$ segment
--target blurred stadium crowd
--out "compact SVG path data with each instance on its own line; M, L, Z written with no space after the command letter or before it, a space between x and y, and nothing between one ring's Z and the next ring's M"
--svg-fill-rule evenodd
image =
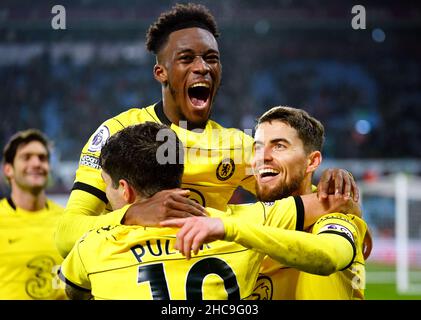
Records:
M394 1L370 1L366 7L367 30L354 30L351 26L353 1L250 1L200 1L212 9L218 21L221 34L219 42L223 67L223 81L214 106L212 118L226 126L247 129L254 128L254 119L269 107L280 104L303 108L322 121L326 128L325 159L367 158L419 158L421 154L421 43L415 37L420 28L421 12L419 8ZM0 6L0 146L17 130L33 127L43 130L55 143L55 153L58 160L77 160L83 145L102 121L129 108L150 105L160 98L160 87L152 76L153 58L144 48L144 34L149 23L162 11L177 1L60 1L67 11L66 30L53 30L50 25L52 1L18 1L4 0Z

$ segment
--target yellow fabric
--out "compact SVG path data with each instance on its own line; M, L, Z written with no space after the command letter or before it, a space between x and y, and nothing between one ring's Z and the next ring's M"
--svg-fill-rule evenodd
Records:
M308 272L325 275L341 269L345 267L352 261L353 255L353 247L349 241L336 235L328 234L322 234L317 237L308 233L298 231L286 230L280 230L274 227L263 227L238 219L235 221L229 220L223 221L226 228L226 240L234 241L249 248L253 248L262 253L266 253L272 258L281 263L292 267L296 267Z
M47 201L48 206L42 210L31 212L19 208L15 209L8 203L7 199L1 199L0 204L0 299L15 300L28 299L66 299L65 294L56 272L62 260L55 246L53 235L57 226L58 219L62 214L64 209L50 200Z
M63 262L61 272L68 281L82 288L91 289L95 299L188 299L227 299L230 291L230 298L242 299L248 297L252 292L264 254L254 250L250 250L234 242L216 241L206 245L192 259L187 260L173 249L177 230L168 228L148 228L118 225L100 229L89 232L77 244ZM297 215L294 198L288 198L272 204L257 203L249 205L230 205L228 210L224 213L208 208L213 217L227 217L238 220L244 219L254 225L264 226L265 224L276 225L282 228L295 229ZM270 246L271 254L276 255L277 248ZM186 296L186 287L192 296ZM119 210L124 212L128 207Z
M191 189L191 198L203 205L225 211L228 202L236 188L240 186L254 193L254 180L250 168L253 138L239 130L225 128L210 119L202 133L186 130L173 124L171 126L183 143L185 150L184 160L185 168L181 187ZM146 108L138 109L131 109L105 121L91 137L83 149L76 175L75 183L83 183L102 191L106 190L100 174L98 159L100 152L101 139L105 140L109 136L130 125L151 121L160 123L154 109L154 104ZM101 222L97 223L93 220L85 217L95 215L104 211L105 203L98 198L89 194L82 199L81 193L86 192L74 190L71 195L66 208L65 217L60 223L56 241L61 254L65 256L79 237L87 231L94 225L98 226L105 225ZM119 223L118 217L115 217L114 223ZM72 218L67 218L67 214L73 214Z
M365 262L362 251L364 238L367 231L367 224L361 219L352 215L344 215L338 214L322 218L316 223L313 229L313 233L319 233L324 226L331 224L341 225L351 231L355 241L356 255L352 265L344 271L337 272L327 277L322 277L301 272L298 278L297 283L296 299L363 299L365 286Z
M263 262L262 264L261 273L264 274L271 274L272 277L277 270L284 268L284 266L280 263L279 262L272 259L268 256L266 257L265 257ZM317 192L317 186L316 186L312 184L311 187L312 193ZM282 281L282 285L279 287L284 287L285 285L284 281ZM304 231L300 229L299 229L295 229L298 231Z
M72 248L77 239L77 235L80 235L89 230L95 229L103 226L120 224L123 217L124 213L120 211L115 211L105 214L97 216L93 216L77 213L74 211L68 211L60 217L59 232L56 233L55 243L60 253L63 258L68 252L69 248ZM98 198L86 192L79 190L73 190L68 201L71 202L73 207L78 206L81 208L88 208L90 203L96 203L100 200ZM83 210L80 212L88 212Z
M295 299L304 300L317 299L315 300L330 299L364 299L365 277L365 263L362 251L363 245L363 240L367 231L367 225L363 220L353 215L346 215L338 213L324 216L319 219L314 226L311 232L327 239L331 238L330 243L339 247L338 241L344 242L343 245L348 242L345 238L339 237L335 234L325 232L329 230L344 233L352 234L351 238L355 246L355 258L350 266L346 270L339 271L327 276L316 275L296 270L296 269L279 266L276 269L273 264L269 261L270 268L266 268L267 272L257 281L255 293L254 297L265 297L260 292L263 284L271 288L266 296L276 300L291 300ZM332 257L339 260L343 253L340 250ZM318 248L324 250L325 246Z

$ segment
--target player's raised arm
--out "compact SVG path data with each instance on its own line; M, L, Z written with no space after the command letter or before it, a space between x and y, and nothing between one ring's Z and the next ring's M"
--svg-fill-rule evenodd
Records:
M268 255L274 259L286 265L311 273L327 275L347 267L352 261L355 253L353 242L346 237L339 235L325 234L319 235L283 229L277 222L282 220L271 219L271 224L266 226L258 225L239 216L233 216L219 218L198 218L176 219L162 222L161 226L172 227L180 227L175 247L189 259L192 252L197 253L202 244L217 240L223 240L234 241L246 247ZM325 214L338 211L347 212L358 209L350 200L329 196L327 202L320 202L315 194L300 197L305 211L312 210ZM286 202L291 200L286 199L281 201ZM358 232L356 226L354 232ZM279 216L284 213L278 212Z
M299 269L306 272L323 275L327 275L347 267L352 262L354 255L354 244L346 238L336 234L324 234L316 235L308 233L265 226L259 226L237 218L191 218L170 220L162 223L163 226L182 227L177 235L176 248L189 259L192 251L196 254L203 243L207 243L216 240L222 240L233 241L267 255L285 265Z
M105 192L105 185L101 175L101 168L99 162L99 158L102 147L110 136L122 129L121 121L117 121L113 118L104 122L92 135L82 150L73 188L66 206L64 214L60 220L55 237L56 245L61 255L65 257L79 238L88 231L94 228L109 224L119 224L122 218L122 215L102 215L108 202Z

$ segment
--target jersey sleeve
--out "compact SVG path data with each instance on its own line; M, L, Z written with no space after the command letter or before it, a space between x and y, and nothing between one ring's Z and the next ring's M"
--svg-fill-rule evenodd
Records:
M86 291L91 291L91 286L88 275L88 272L85 268L83 255L80 251L80 246L82 242L83 245L84 239L82 238L74 247L63 261L60 270L60 279L68 285L76 289Z
M105 184L101 176L101 169L99 161L99 158L102 147L111 135L112 135L125 127L121 123L116 116L108 120L101 124L97 130L92 135L82 150L79 162L79 166L76 172L75 180L72 191L79 191L87 193L93 196L89 203L89 204L79 207L80 202L74 201L75 197L70 199L66 207L66 211L72 211L88 215L98 215L104 210L107 203L107 200L105 192Z
M353 249L353 257L349 263L349 266L358 252L357 247L362 247L361 239L365 237L364 236L366 231L366 225L361 219L357 217L352 215L348 215L340 213L334 213L322 216L314 225L312 229L312 234L323 235L331 234L339 236L347 240L351 245ZM348 266L344 267L345 270Z
M225 240L229 241L233 241L246 247L268 255L284 265L298 269L312 274L327 275L345 268L352 262L355 255L355 248L348 238L340 234L332 232L325 232L323 228L317 228L314 234L304 232L282 229L281 224L275 227L276 224L264 225L258 225L237 217L230 216L222 218L225 230Z
M104 210L108 201L105 192L105 184L102 179L101 174L101 169L99 163L99 157L101 149L109 137L124 127L117 118L112 118L103 123L99 127L92 135L84 147L81 154L78 168L76 174L75 182L63 215L60 219L55 237L56 246L63 257L67 255L76 241L86 232L94 228L109 224L119 224L122 218L121 214L114 214L100 215Z
M88 210L82 210L86 206L90 206L95 199L91 194L81 191L75 190L70 194L69 202L74 206L74 210L68 210L60 217L55 236L55 242L58 250L62 257L66 257L78 239L89 230L98 228L107 225L115 225L120 224L125 214L125 210L117 210L103 215L93 216L84 214L84 212L88 212ZM80 212L75 208L81 208Z

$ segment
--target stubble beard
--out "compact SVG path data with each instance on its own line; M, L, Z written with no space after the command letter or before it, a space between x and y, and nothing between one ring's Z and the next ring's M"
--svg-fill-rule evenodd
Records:
M41 184L36 184L26 183L28 182L23 183L19 181L15 181L16 185L19 189L23 190L33 195L33 196L37 196L42 193L45 189L48 183L48 179L47 179Z

